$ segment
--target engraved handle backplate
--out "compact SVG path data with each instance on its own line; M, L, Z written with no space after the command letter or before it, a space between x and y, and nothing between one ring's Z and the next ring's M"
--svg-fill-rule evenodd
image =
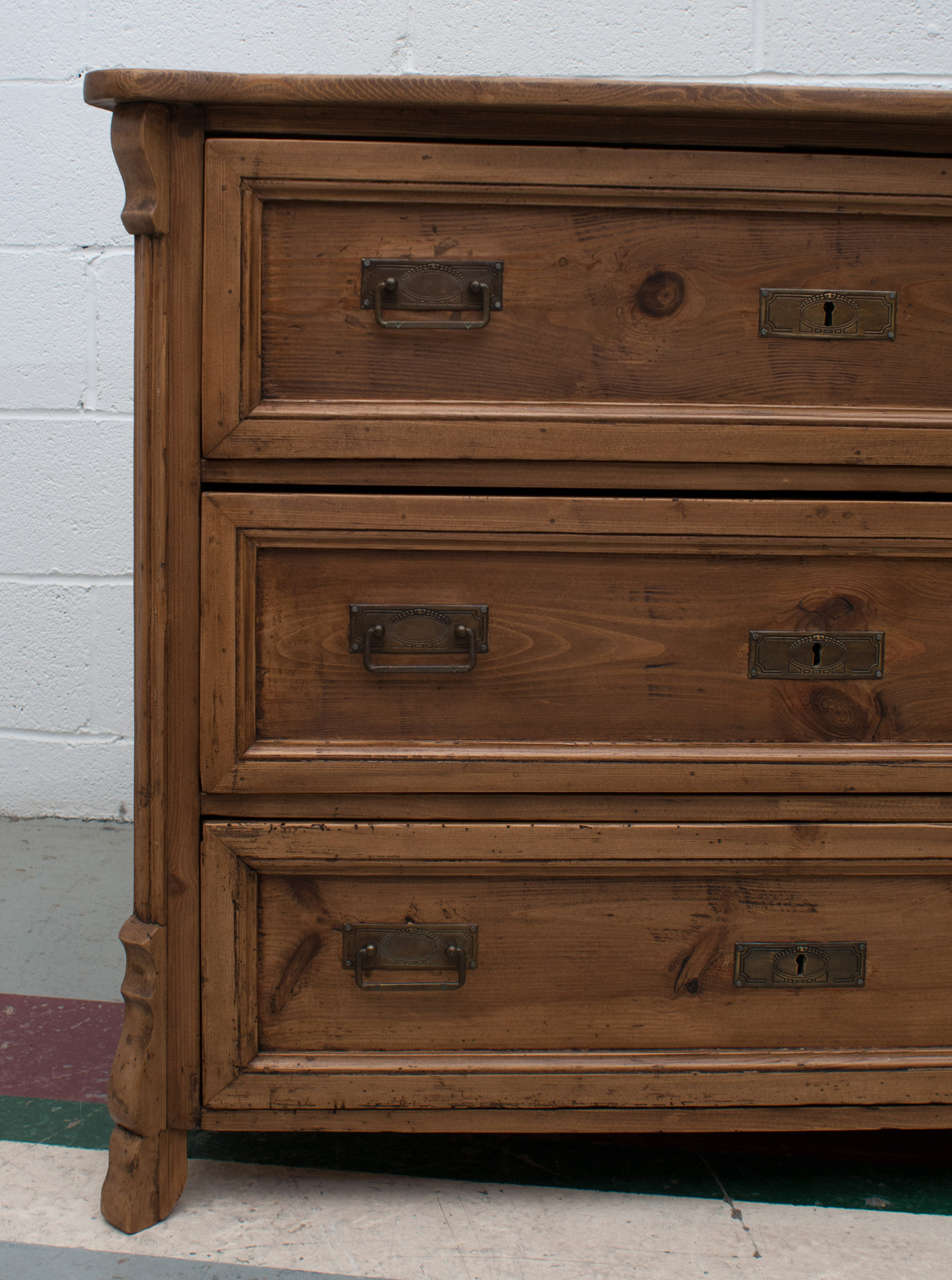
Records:
M474 924L362 924L343 924L342 967L353 972L357 988L369 992L418 991L448 991L460 989L465 983L468 971L477 967L478 926ZM394 971L456 971L454 980L377 982L370 981L367 976L375 970Z
M460 260L362 259L361 308L373 309L376 323L385 330L475 330L487 327L494 312L502 311L503 262L482 262L469 259ZM479 317L474 319L444 317L424 320L387 319L384 310L460 312L479 310Z

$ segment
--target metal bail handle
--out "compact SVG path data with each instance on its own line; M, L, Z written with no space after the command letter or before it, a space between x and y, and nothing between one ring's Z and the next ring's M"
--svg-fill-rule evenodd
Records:
M444 922L429 924L409 920L392 923L345 923L341 926L342 940L341 960L343 969L352 971L358 989L373 992L413 992L456 991L465 984L468 969L477 969L479 927L476 923ZM396 971L402 978L415 973L443 974L439 978L424 980L372 982L367 979L372 970ZM447 980L446 969L456 970L455 980Z
M493 313L503 311L503 281L505 264L502 260L396 257L362 258L359 291L361 309L373 311L375 323L384 330L447 330L466 331L486 328ZM387 319L384 312L427 312L427 318L416 320L407 318ZM478 313L478 317L468 316L459 317L461 313Z
M465 639L468 650L468 660L462 664L444 664L387 665L374 663L371 656L373 644L382 642L385 635L385 627L380 623L368 628L365 635L363 651L363 664L367 671L376 674L461 674L471 672L476 667L476 637L474 629L459 623L454 629L454 635L461 640Z
M376 285L374 292L374 313L377 324L384 329L401 330L422 330L426 329L459 330L474 330L484 328L489 324L491 317L491 292L489 284L478 280L471 281L469 288L472 293L481 295L481 314L479 320L468 321L458 320L402 321L386 320L383 315L383 302L385 294L394 294L397 289L397 280L393 277L387 277Z
M357 987L362 990L378 992L397 991L447 991L461 989L465 983L468 960L464 948L451 944L447 946L444 953L448 962L448 967L455 965L458 979L454 982L423 982L371 983L366 981L365 972L373 968L373 963L377 955L377 947L372 943L368 943L357 950L354 960L354 974Z

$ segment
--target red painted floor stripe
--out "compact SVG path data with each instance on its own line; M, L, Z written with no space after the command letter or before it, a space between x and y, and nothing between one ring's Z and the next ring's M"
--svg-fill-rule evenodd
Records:
M123 1005L119 1003L0 994L0 1095L102 1103L105 1099L109 1070L121 1028Z

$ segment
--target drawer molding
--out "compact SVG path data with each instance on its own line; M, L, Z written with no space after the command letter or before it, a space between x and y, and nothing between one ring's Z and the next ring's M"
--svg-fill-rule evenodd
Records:
M208 1110L260 1108L334 1110L408 1108L573 1108L793 1106L947 1104L952 1096L952 1050L911 1050L902 1053L837 1055L806 1051L784 1054L684 1054L556 1055L550 1063L527 1055L501 1055L495 1062L467 1052L448 1062L446 1056L418 1054L373 1061L358 1055L289 1057L263 1054L250 1061L239 1077L204 1102Z
M911 950L902 930L913 904L935 902L950 889L952 824L207 823L202 850L204 1096L206 1107L402 1107L743 1105L751 1102L752 1080L764 1105L936 1103L949 1098L952 1047L920 1045L918 1035L939 1038L941 1011L922 986L921 957L939 927L934 908L923 911ZM341 967L348 924L357 932L365 909L396 921L406 902L419 900L421 919L479 920L481 962L464 990L397 993L369 1002ZM862 926L869 940L870 970L864 988L737 992L733 985L735 947L755 929L777 936L795 930L815 943ZM534 999L558 1009L572 1041L584 1011L588 1050L530 1047L551 1038L545 1010L529 1017ZM611 1042L617 1036L672 1036L671 1047L619 1048ZM871 1019L894 1018L892 1046L871 1048ZM634 967L606 984L603 957L624 952ZM770 1047L770 1037L801 1036L804 1048ZM324 1040L325 1048L288 1049L287 1040ZM415 1048L400 1048L406 1025L422 1040ZM496 1047L469 1043L511 1028ZM824 1046L835 1010L840 1045ZM571 903L572 939L562 929Z
M390 793L459 790L461 765L469 792L878 792L936 793L952 787L952 752L942 701L933 694L949 667L940 584L952 574L952 521L946 504L854 502L213 493L204 497L202 752L205 791ZM353 657L348 612L357 593L395 599L398 588L437 608L444 581L447 599L479 599L493 617L492 650L471 674L443 691L436 672L421 683L364 675ZM747 677L750 625L789 621L812 591L820 610L848 605L857 625L889 631L890 667L881 689L859 679L843 692L814 678L782 689ZM565 601L567 582L584 574L587 587ZM825 578L834 559L840 581L833 599ZM758 589L737 592L742 570ZM820 633L810 612L803 636ZM926 668L932 672L928 695L921 688ZM923 613L912 625L909 600Z
M677 356L701 350L710 327L744 364L744 375L726 380L716 360L697 381L692 402L724 407L740 383L769 398L775 369L756 352L762 271L738 277L722 267L728 260L747 262L774 217L786 220L777 243L795 258L777 284L865 289L879 282L870 269L843 262L838 241L843 218L856 217L859 237L873 237L853 252L885 273L892 288L901 287L929 250L940 260L952 204L942 162L932 158L579 148L549 148L373 142L215 139L206 143L204 448L209 457L243 457L424 456L553 457L547 432L527 429L532 418L574 414L579 424L573 457L637 456L659 445L618 431L626 415L680 396L685 371L698 362ZM410 357L400 336L378 333L371 312L361 314L361 253L405 252L424 261L436 256L433 236L407 244L400 206L430 206L432 223L462 207L476 224L466 241L476 259L505 260L513 306L476 339L486 354L467 384L465 361L437 354L433 370ZM280 243L299 217L326 220L346 206L372 221L359 232L368 239L352 256L321 255L325 273L312 279L309 307L280 274ZM912 343L897 350L891 374L866 359L867 403L851 420L860 428L903 401L943 400L912 373L917 353L931 344L939 368L943 336L923 328L918 305L902 318ZM625 216L625 225L589 265L616 258L615 248L654 236L650 251L593 284L570 211L589 208L591 217ZM685 266L667 223L680 213L700 235L726 213L758 215L753 245L733 226L709 231L709 252L720 264L716 291L700 245ZM688 329L680 341L662 332L649 295L659 257L690 296L676 316ZM602 362L584 345L600 314L625 316L640 285L648 287L649 304L635 307L632 320L607 326L594 346L609 347L616 358ZM790 242L793 212L827 217L825 252ZM371 336L398 338L386 355L379 386L368 386L364 316ZM805 405L814 405L818 390L808 362L789 372ZM647 363L637 324L654 324L650 344L670 342L669 359ZM296 275L312 267L311 226L297 232L301 247L290 249ZM829 395L834 411L863 393L850 376L838 383L834 374ZM902 233L876 241L871 214L893 216ZM542 341L560 353L540 381L536 333L542 325ZM472 428L480 412L513 420L505 433ZM834 461L835 433L817 437L815 461ZM461 436L439 401L443 394L467 423ZM800 460L793 442L773 440L785 462ZM321 358L323 336L337 324L333 358ZM357 413L361 430L340 432L339 417ZM280 377L271 367L287 346L291 356ZM394 405L413 425L386 424ZM564 226L534 225L565 210ZM559 282L552 299L543 287L554 273ZM590 406L583 399L603 388L604 401ZM892 264L888 256L904 234L904 249ZM278 233L269 230L274 209L282 210ZM632 402L650 374L644 404ZM630 271L630 290L612 283ZM912 218L920 222L912 238L904 229ZM769 448L768 432L761 430L758 445ZM708 432L722 450L722 430ZM942 316L939 294L929 311ZM341 297L356 315L342 316ZM560 379L564 362L576 376Z

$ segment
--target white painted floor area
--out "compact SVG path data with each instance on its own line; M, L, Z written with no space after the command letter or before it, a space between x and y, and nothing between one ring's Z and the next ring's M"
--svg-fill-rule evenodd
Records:
M168 1221L130 1238L107 1226L98 1214L98 1197L106 1159L105 1152L5 1142L0 1143L0 1240L57 1246L394 1280L745 1280L946 1280L952 1273L952 1218L836 1209L728 1203L721 1201L501 1185L194 1161L183 1198Z

